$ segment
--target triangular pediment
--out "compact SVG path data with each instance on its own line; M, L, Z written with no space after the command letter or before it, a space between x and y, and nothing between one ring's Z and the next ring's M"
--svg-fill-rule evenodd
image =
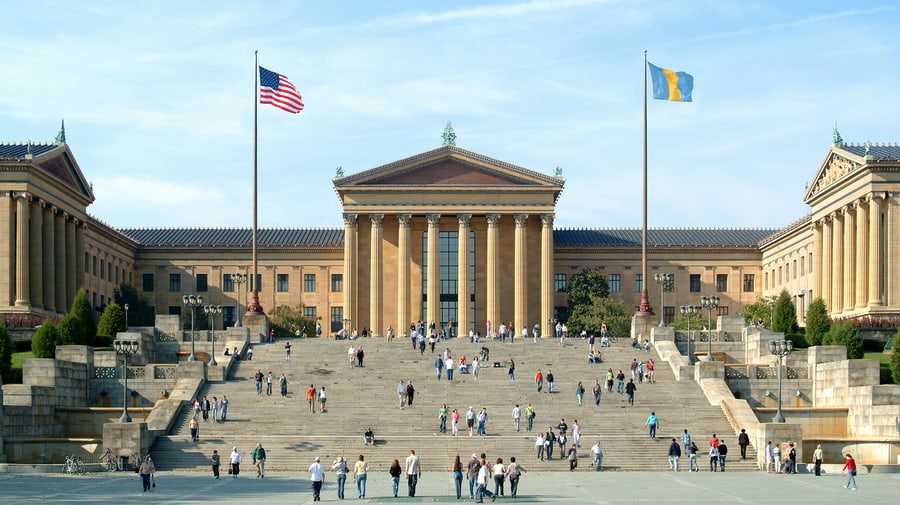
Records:
M821 164L804 197L804 201L807 203L840 181L846 180L863 170L865 166L865 159L848 150L843 149L839 146L832 146Z

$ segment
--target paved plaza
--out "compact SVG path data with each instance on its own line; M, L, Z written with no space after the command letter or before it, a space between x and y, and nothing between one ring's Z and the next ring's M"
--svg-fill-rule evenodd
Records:
M582 472L528 473L521 478L518 498L499 497L497 503L636 504L780 504L789 503L793 505L836 503L897 504L900 474L863 474L857 477L859 491L849 491L842 488L847 479L839 474L817 477L806 474L790 475L770 475L753 472L719 473ZM264 479L256 479L247 467L248 475L235 479L223 475L218 481L205 474L190 472L160 472L156 478L157 487L150 493L142 493L140 478L135 474L94 474L83 476L0 474L0 492L4 503L26 504L49 503L114 503L118 504L147 503L264 504L268 505L313 503L307 473L271 473ZM411 503L456 502L451 479L447 473L425 473L420 481L415 499L407 497L405 479L401 479L401 498L391 497L389 476L370 474L366 500L358 500L355 485L349 478L346 488L347 502L376 503ZM334 474L329 473L322 494L322 501L337 502ZM465 483L463 501L470 503Z

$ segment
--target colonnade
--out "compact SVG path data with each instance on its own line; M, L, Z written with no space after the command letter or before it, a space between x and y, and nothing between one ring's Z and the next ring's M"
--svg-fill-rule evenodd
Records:
M839 314L884 304L884 236L882 215L885 198L884 193L873 193L845 205L813 223L813 254L816 259L822 258L814 266L814 289L823 299L830 314Z
M454 324L458 336L466 335L475 322L470 320L471 281L470 272L470 226L473 219L484 219L487 224L485 270L485 316L487 321L493 321L495 328L499 326L500 315L499 257L500 213L489 213L479 216L468 213L453 214L457 221L458 241L457 295L458 319ZM369 325L375 335L381 335L389 322L384 319L384 290L383 231L384 213L367 214L370 222L369 287L370 318ZM523 213L511 214L514 220L513 311L514 323L517 328L530 327L536 314L528 314L528 273L527 226L530 215ZM398 225L396 329L399 335L408 323L419 319L419 315L413 316L410 309L411 249L410 236L413 213L396 214ZM427 252L425 277L426 281L426 311L428 320L439 320L440 296L440 249L441 213L428 213L417 216L427 220ZM357 314L358 230L358 214L344 213L344 306L345 320ZM531 265L540 269L540 319L542 328L553 316L553 214L541 214L540 265Z
M73 302L78 290L78 273L84 271L83 251L85 223L56 206L27 192L10 193L16 202L15 213L15 306L60 313L67 311Z

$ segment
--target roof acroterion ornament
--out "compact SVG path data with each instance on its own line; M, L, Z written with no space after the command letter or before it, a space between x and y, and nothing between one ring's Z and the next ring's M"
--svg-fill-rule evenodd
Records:
M456 145L456 135L454 132L450 121L448 120L443 132L442 137L442 145Z
M61 127L55 141L56 144L63 145L66 143L64 120L62 120L61 125Z
M554 173L554 177L559 178L563 178L563 172L561 167L559 166L558 165L555 169Z
M343 177L344 175L344 171L342 167L343 166L340 166L336 167L336 178Z
M833 133L833 146L838 147L843 145L844 143L842 138L838 130L837 124L836 120L835 123Z

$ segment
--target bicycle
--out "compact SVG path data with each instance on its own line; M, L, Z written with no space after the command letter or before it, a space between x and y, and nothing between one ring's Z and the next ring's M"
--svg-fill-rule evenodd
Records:
M85 474L85 467L84 463L79 456L73 454L66 457L66 461L63 468L63 472L67 474Z
M112 449L107 448L104 454L100 459L101 461L106 460L104 467L109 472L119 471L116 455L110 450Z

